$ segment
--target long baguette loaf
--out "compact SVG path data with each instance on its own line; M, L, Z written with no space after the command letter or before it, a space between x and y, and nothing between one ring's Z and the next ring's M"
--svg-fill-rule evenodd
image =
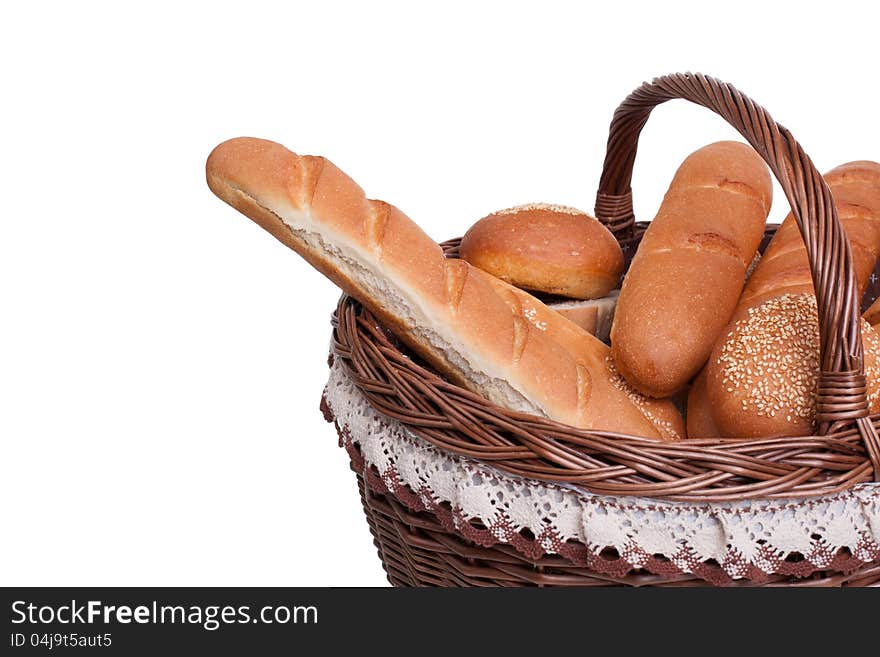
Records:
M621 373L639 392L656 397L667 397L685 386L706 362L717 337L727 323L741 293L745 275L761 241L772 198L772 185L767 167L754 150L742 143L718 142L695 151L679 167L655 219L650 223L622 285L611 333L613 357Z
M839 218L847 234L853 254L859 299L863 295L880 252L880 164L867 161L857 161L838 166L823 176L833 195ZM783 293L814 293L813 285L805 246L794 218L790 213L780 226L748 281L736 308L735 316L740 316L746 310Z
M553 337L578 363L589 371L592 394L584 409L585 416L589 416L592 428L623 433L642 434L640 418L631 418L633 406L659 433L662 439L672 441L685 436L686 429L683 419L672 402L645 397L634 390L617 371L608 347L594 338L581 327L568 319L530 294L495 277L485 275L499 295L506 300L516 316L522 317L536 328ZM632 423L627 430L620 429L621 422Z
M763 436L808 435L814 428L816 387L818 379L819 331L814 290L805 246L793 217L789 215L780 227L749 280L728 326L715 346L706 368L705 395L692 395L687 412L698 417L710 413L720 436ZM880 252L880 164L862 161L841 165L825 175L851 246L859 296L863 294ZM869 400L873 412L880 410L880 340L871 326L863 321L862 331Z
M666 439L671 437L666 417L676 412L670 402L634 401L631 392L615 386L604 364L607 347L524 293L500 294L496 279L462 261L445 259L439 246L396 207L366 198L361 188L325 158L298 155L271 141L240 137L219 145L207 159L207 182L215 194L259 224L370 309L410 347L453 380L510 409L545 416L575 426ZM521 305L526 299L535 313L554 315L535 324ZM616 417L608 418L596 410L610 405L617 409ZM576 330L577 350L569 340ZM560 331L556 318L566 326Z

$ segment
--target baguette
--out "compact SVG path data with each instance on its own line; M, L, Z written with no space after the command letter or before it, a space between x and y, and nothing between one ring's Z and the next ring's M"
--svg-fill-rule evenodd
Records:
M859 161L841 165L824 175L835 202L840 220L850 242L858 287L859 300L863 295L880 253L880 164L866 161ZM780 226L748 281L737 305L735 314L739 316L748 309L783 293L814 293L806 248L793 216L789 214Z
M734 142L718 142L695 151L679 167L654 221L649 225L623 283L611 331L612 352L619 371L639 392L656 397L667 397L684 387L704 365L718 336L730 318L741 293L745 276L761 241L772 198L772 185L767 166L749 146Z
M706 368L706 396L689 400L688 414L711 413L719 435L753 437L803 435L811 434L815 427L815 408L819 370L819 329L814 290L806 249L793 216L789 215L781 225L747 284L729 325L715 346ZM851 246L859 296L863 295L880 252L880 164L862 161L842 165L825 175ZM880 342L873 328L863 320L862 333L869 402L872 412L880 411L880 371L878 365Z
M584 410L591 420L592 428L614 432L641 434L634 422L632 429L619 430L621 420L629 422L633 406L659 433L663 440L672 441L684 437L686 430L683 418L671 401L647 398L635 391L616 370L609 348L577 325L530 294L495 277L485 274L497 293L508 302L515 315L523 318L539 330L548 334L589 371L593 393Z
M206 164L207 182L212 191L298 253L348 293L360 301L413 350L454 381L507 408L546 417L578 427L666 439L674 438L665 417L677 412L669 401L643 400L615 382L606 364L608 347L521 291L501 291L498 280L460 260L445 259L439 246L396 207L366 198L361 188L324 157L300 156L271 141L240 137L220 144L210 155ZM613 418L598 412L607 407L617 410Z

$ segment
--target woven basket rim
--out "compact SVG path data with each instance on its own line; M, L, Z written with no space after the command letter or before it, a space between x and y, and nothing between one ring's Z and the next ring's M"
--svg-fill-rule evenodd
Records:
M375 410L404 424L409 430L441 450L478 460L509 473L549 483L578 485L591 493L661 498L672 501L715 502L762 498L794 498L830 495L872 480L872 466L856 429L851 427L824 436L760 439L688 439L674 443L578 428L497 406L473 392L448 381L401 344L355 299L343 294L333 315L332 357L343 360L353 380ZM549 444L557 447L561 457L550 461L544 448ZM684 469L691 470L691 479L684 482L674 475ZM466 427L478 425L483 429L475 434ZM880 427L880 413L871 419ZM828 468L814 467L827 462Z

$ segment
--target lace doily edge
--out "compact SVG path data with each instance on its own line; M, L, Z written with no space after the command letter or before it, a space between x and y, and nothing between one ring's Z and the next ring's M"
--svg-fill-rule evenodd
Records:
M443 528L479 546L489 548L498 545L509 545L526 558L534 561L548 555L558 555L573 564L613 578L620 578L637 569L665 578L688 574L694 575L716 586L728 585L744 580L758 584L766 583L778 576L804 578L820 572L850 574L880 561L880 547L872 541L866 541L855 550L861 557L846 549L839 550L828 563L818 565L805 556L798 560L778 559L770 547L761 555L766 563L776 564L770 571L763 569L734 550L729 551L722 563L713 560L705 561L684 546L679 554L670 556L649 554L635 543L628 544L621 553L597 552L579 541L563 541L557 536L542 535L529 538L517 531L506 531L496 523L491 528L475 527L458 508L440 504L431 490L414 491L391 466L381 473L365 460L357 444L358 440L349 433L348 428L338 423L326 395L322 394L320 408L326 421L334 425L339 439L339 446L346 449L354 471L360 473L371 492L380 495L391 495L411 511L431 514ZM554 550L545 549L547 543L558 545Z

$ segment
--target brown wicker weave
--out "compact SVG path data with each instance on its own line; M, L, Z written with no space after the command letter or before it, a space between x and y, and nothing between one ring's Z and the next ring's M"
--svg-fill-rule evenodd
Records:
M410 510L393 495L378 493L365 484L362 473L357 471L359 491L369 526L389 581L394 586L452 586L457 587L522 586L773 586L820 587L843 586L880 586L880 562L847 569L847 555L840 555L828 571L816 571L804 576L799 575L798 562L791 562L791 574L764 575L755 569L751 577L733 580L716 564L707 563L698 573L682 573L669 566L656 568L656 572L632 568L615 554L595 561L589 565L579 565L558 556L545 556L535 559L528 558L510 546L500 545L484 547L462 538L457 532L443 525L434 514Z
M641 235L634 222L630 184L638 137L653 107L669 99L685 99L713 110L735 127L766 161L781 184L806 242L817 297L820 325L821 368L816 436L763 439L704 439L665 443L632 436L584 430L494 406L478 395L450 383L408 353L356 302L343 296L335 315L333 353L347 365L351 378L377 411L404 424L409 430L442 450L483 461L510 473L539 480L580 485L593 493L707 502L757 498L802 497L834 493L861 482L880 480L880 444L873 416L869 418L860 333L860 311L850 249L825 182L798 143L759 106L729 85L699 74L675 74L642 85L627 98L613 117L595 213L614 232L631 256ZM688 575L621 572L614 576L563 563L558 557L530 561L505 546L478 548L438 522L431 514L407 509L389 493L371 491L361 484L365 510L392 584L495 585L552 585L727 583L722 572ZM803 584L868 584L880 580L880 564L845 575L840 572L818 574ZM457 241L444 244L448 256L457 256ZM788 582L793 573L767 579L768 583Z

